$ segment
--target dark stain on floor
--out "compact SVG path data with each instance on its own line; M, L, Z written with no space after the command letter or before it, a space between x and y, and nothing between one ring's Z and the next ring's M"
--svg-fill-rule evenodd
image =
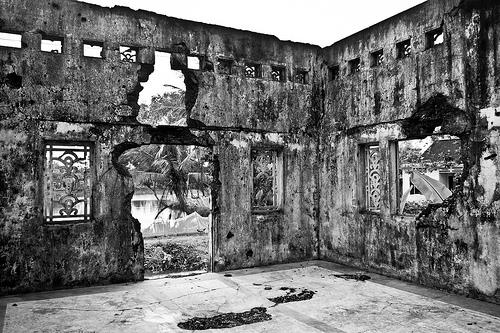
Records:
M358 281L362 281L369 280L371 277L367 275L359 273L355 273L357 274L336 274L333 276L341 278L348 280L351 279Z
M311 299L316 292L306 289L302 289L301 291L297 292L296 288L285 287L281 287L280 290L288 291L286 295L285 295L272 298L268 298L268 300L277 304L293 302L302 301Z
M260 322L271 320L272 316L267 313L267 309L264 307L253 307L251 310L239 313L226 313L210 317L195 317L179 323L177 327L188 330L200 330L215 329L228 328L250 324Z

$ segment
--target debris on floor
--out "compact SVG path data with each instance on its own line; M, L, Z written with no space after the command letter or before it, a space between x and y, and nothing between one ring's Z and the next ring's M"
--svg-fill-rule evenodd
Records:
M347 280L352 279L358 281L365 281L371 279L371 277L367 275L360 273L356 273L354 274L334 274L335 278L336 277L342 278Z
M215 329L228 328L250 324L260 322L271 320L272 316L267 313L267 309L264 307L253 307L251 310L239 313L226 313L210 317L194 317L184 322L180 322L177 327L188 330L200 330Z
M292 302L302 301L311 299L316 292L306 289L302 289L299 293L295 288L285 287L281 287L280 290L284 290L288 293L285 295L272 298L268 298L268 300L277 304L287 303Z

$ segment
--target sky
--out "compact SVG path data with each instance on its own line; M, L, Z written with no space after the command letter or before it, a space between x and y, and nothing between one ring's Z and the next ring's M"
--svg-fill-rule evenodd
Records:
M248 1L226 0L186 0L182 1L154 0L86 0L82 2L97 4L103 6L112 7L116 5L129 7L135 9L143 9L178 18L220 25L229 27L274 35L283 40L289 40L314 44L324 47L330 45L343 38L423 2L422 0L278 0L256 0Z

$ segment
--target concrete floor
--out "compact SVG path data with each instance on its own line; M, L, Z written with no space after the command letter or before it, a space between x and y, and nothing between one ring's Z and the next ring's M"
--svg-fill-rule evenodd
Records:
M333 274L352 273L352 268L321 261L313 261L296 264L287 264L233 271L230 277L213 273L183 278L150 280L138 283L93 287L22 295L17 297L0 298L0 327L7 332L187 332L177 327L178 323L193 317L213 316L221 313L246 311L254 307L266 307L272 320L225 329L215 329L208 332L383 332L500 332L500 306L429 289L370 273L371 279L366 282L336 278ZM312 299L277 305L267 299L286 294L280 287L306 288L317 292Z

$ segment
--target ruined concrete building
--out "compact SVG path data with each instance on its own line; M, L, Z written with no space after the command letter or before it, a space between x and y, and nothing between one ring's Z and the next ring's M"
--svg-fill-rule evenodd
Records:
M500 302L500 150L500 2L491 0L430 0L324 48L280 40L273 36L188 21L121 7L108 8L67 0L0 0L0 31L12 37L11 43L0 48L0 290L2 294L123 281L134 281L143 279L143 242L139 222L130 214L130 202L134 189L130 174L117 160L125 150L144 145L161 143L210 147L214 166L212 189L211 270L215 271L320 258L495 302ZM398 141L423 138L436 133L452 135L460 139L462 171L452 195L441 203L428 205L418 216L400 214ZM142 85L155 70L155 51L159 50L171 53L171 67L182 71L186 86L186 126L155 126L137 121ZM255 200L254 171L261 162L269 167L270 195L266 200ZM84 54L85 47L98 47L98 54L91 57ZM188 58L198 58L199 68L188 68ZM63 167L51 168L55 160ZM40 47L52 43L56 49ZM62 192L59 187L73 184Z

